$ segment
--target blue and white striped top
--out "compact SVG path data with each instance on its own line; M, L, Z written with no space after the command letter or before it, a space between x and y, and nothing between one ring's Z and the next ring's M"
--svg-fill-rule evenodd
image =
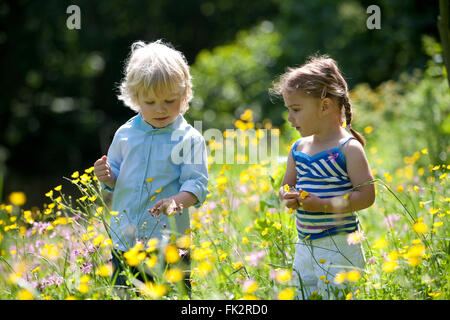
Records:
M353 187L347 173L345 157L341 150L342 146L355 137L350 137L337 147L327 150L322 151L311 156L296 150L301 138L293 144L292 153L297 173L296 181L295 190L304 190L321 198L330 198L345 195ZM303 239L307 238L311 240L317 239L340 233L350 233L357 230L358 219L355 212L343 213L308 212L301 209L301 206L296 212L296 225L299 238Z

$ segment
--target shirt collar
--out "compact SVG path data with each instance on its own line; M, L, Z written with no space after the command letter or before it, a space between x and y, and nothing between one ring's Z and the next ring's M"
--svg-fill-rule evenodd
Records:
M186 121L182 115L180 113L177 117L172 123L167 126L162 128L158 128L154 127L150 124L145 121L142 116L140 112L137 117L138 119L139 125L141 129L148 133L155 133L153 134L171 132L177 129L180 129Z

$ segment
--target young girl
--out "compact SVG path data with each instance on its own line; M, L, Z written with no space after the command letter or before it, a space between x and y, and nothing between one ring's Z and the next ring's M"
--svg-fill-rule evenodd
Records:
M374 184L363 184L373 179L364 150L365 140L358 132L351 128L352 112L347 83L342 76L335 61L327 56L316 56L311 58L301 67L288 69L270 91L282 96L289 111L288 121L299 131L302 137L294 143L289 153L286 170L279 193L280 198L288 208L296 209L296 224L299 240L296 247L293 269L300 288L297 297L306 299L315 292L326 298L333 298L334 277L345 266L352 268L362 268L365 263L361 245L347 244L347 235L358 230L358 221L355 211L364 209L372 205L375 199ZM345 119L346 127L342 127Z
M115 276L122 269L117 257L130 249L139 241L144 245L152 238L157 238L160 244L169 241L171 235L168 231L171 226L166 215L168 208L184 208L181 213L175 215L177 230L171 230L176 237L184 234L190 225L188 208L193 205L198 208L206 199L208 179L206 146L203 138L199 132L186 122L183 115L188 109L188 104L192 97L192 86L189 68L183 54L159 41L147 44L140 41L133 44L118 98L127 106L138 113L119 128L116 132L107 154L98 159L94 165L94 172L104 189L113 193L112 211L117 211L118 215L111 218L109 231L114 245L113 256L113 263L116 268ZM183 161L178 161L180 142L190 155L184 155ZM119 275L115 284L125 284L125 278ZM187 158L193 155L196 161Z

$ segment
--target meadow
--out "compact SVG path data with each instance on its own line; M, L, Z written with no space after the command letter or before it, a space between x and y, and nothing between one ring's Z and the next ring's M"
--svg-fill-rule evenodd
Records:
M321 280L344 285L338 294L339 299L383 300L450 299L449 275L449 233L448 156L448 103L450 96L445 81L424 75L397 83L387 82L374 89L364 85L357 86L351 93L357 115L354 127L367 138L366 152L373 172L376 189L376 202L372 207L358 212L361 230L348 236L348 243L363 244L366 260L365 269L341 269L336 278ZM190 208L191 226L189 232L172 237L169 243L159 243L154 239L138 244L128 252L124 260L127 265L146 270L154 275L153 281L140 282L128 271L130 287L126 299L263 299L290 300L295 298L297 287L293 286L292 263L297 237L293 212L280 203L277 196L286 165L284 160L291 144L300 136L286 125L280 128L280 157L275 161L267 161L255 164L218 164L213 161L214 152L224 147L220 144L210 141L209 190L207 201L198 209ZM111 284L112 267L110 261L112 244L107 231L109 222L118 213L109 210L110 198L103 193L91 167L70 173L60 179L73 183L79 190L79 197L67 196L61 185L51 186L45 195L48 200L41 208L26 209L26 195L19 190L8 195L6 201L0 205L0 299L78 299L123 299L124 295ZM184 289L179 250L189 250L192 261L191 283L192 289L191 298ZM253 123L250 110L241 114L233 125L243 130L257 128L275 129L269 124ZM307 299L321 299L320 294L314 293Z

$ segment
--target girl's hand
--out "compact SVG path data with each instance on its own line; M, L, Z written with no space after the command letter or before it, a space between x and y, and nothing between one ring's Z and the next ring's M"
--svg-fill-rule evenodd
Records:
M112 171L110 166L107 161L107 156L104 155L94 163L94 173L99 181L112 188L114 187L116 181L116 177Z
M170 198L164 198L155 203L155 204L152 209L149 209L149 213L154 217L157 217L161 212L168 216L170 216L182 211L183 207L182 204L177 204L174 199Z
M295 210L299 208L299 204L297 200L299 196L299 193L295 191L291 191L283 193L282 198L285 202L286 207L291 209Z
M326 207L323 202L323 199L320 198L312 194L308 193L304 198L300 196L296 198L297 201L299 206L303 208L305 211L312 212L326 212Z

